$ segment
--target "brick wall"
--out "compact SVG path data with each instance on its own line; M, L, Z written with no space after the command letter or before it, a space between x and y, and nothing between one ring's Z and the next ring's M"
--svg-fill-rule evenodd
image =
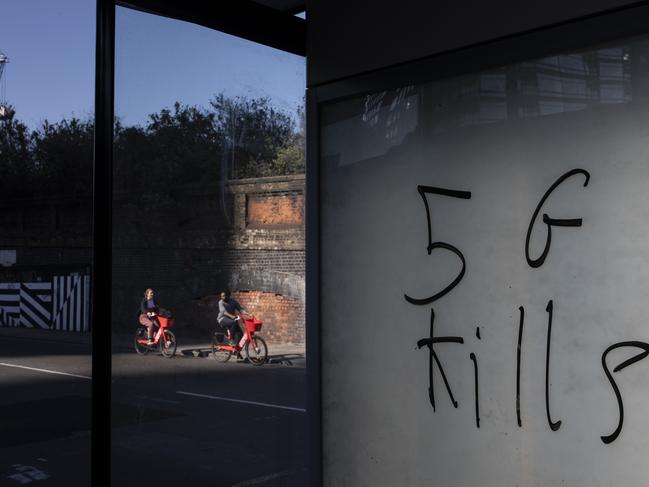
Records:
M303 299L266 292L258 291L236 291L231 294L245 309L264 322L261 334L267 341L272 353L273 344L287 343L296 344L305 344L305 320ZM192 304L186 303L175 310L177 315L191 318L194 323L193 331L208 336L213 332L216 326L216 318L218 314L218 305L219 295L215 293L196 299ZM177 321L177 331L180 340L186 328L186 324Z
M143 290L148 287L155 287L162 305L175 310L180 329L204 331L213 315L206 315L203 301L223 290L243 291L260 306L260 317L270 324L272 340L301 344L304 338L304 175L231 181L226 185L189 185L180 187L174 195L148 204L116 191L113 209L114 230L113 249L113 326L116 331L127 331L134 327L136 310ZM89 264L92 253L90 200L49 198L41 200L17 201L0 201L0 249L16 249L18 265Z
M305 246L304 233L304 176L294 176L286 178L261 178L253 180L239 180L230 184L230 190L233 197L233 232L229 243L232 248L242 250L246 249L269 250L290 250L303 251Z
M247 210L246 227L251 228L294 228L302 225L304 217L304 199L302 194L290 193L284 194L257 194L249 195L247 199Z
M298 299L266 292L252 291L241 291L232 294L234 298L246 309L263 321L262 334L269 341L269 347L273 342L296 343L304 343L305 339L304 330L304 307L302 301Z

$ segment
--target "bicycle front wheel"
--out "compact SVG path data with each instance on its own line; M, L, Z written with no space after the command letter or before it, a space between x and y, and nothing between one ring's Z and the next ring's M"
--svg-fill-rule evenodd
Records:
M164 357L169 358L174 357L177 347L177 342L174 333L167 329L165 329L162 336L160 338L159 345L160 351Z
M251 341L246 344L246 354L248 359L252 364L256 366L260 366L264 364L267 360L268 354L266 342L260 337L254 336Z

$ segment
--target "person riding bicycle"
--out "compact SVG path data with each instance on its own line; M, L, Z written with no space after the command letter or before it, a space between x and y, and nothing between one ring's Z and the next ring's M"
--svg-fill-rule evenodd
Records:
M147 327L147 334L148 340L147 345L151 346L154 344L153 340L155 329L159 327L159 323L156 316L160 310L156 304L154 298L154 293L153 289L149 288L145 290L143 298L140 305L140 311L139 320L140 324Z
M244 335L239 325L238 315L242 314L250 316L242 307L238 301L231 297L231 293L229 290L220 292L220 299L218 303L219 309L219 313L217 317L217 322L224 328L229 330L234 344L238 350L240 341Z

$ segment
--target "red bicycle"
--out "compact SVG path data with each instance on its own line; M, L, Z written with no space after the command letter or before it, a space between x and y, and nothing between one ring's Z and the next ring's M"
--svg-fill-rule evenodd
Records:
M158 347L163 357L170 358L174 356L177 348L177 343L175 335L169 328L173 327L174 323L174 318L160 316L159 314L155 314L160 325L154 336L152 345L148 345L147 328L139 323L135 333L134 345L136 353L140 355L145 355Z
M238 344L232 342L229 330L223 330L222 328L214 333L212 348L212 354L217 361L225 363L234 355L238 354L243 349L245 349L246 356L250 363L256 366L262 366L267 360L268 352L266 343L264 339L255 334L261 330L263 323L251 315L249 319L239 317L236 319L242 319L245 325L245 340L244 345L240 348Z

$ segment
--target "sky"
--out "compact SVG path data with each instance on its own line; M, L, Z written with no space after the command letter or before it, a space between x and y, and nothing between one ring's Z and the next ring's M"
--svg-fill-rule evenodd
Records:
M144 124L150 114L179 101L186 104L207 106L213 96L222 92L229 96L270 97L278 108L294 113L303 100L305 85L305 59L300 57L195 25L118 7L116 21L116 52L115 111L125 125ZM45 119L53 122L72 116L83 118L92 116L94 99L95 0L2 0L0 11L0 49L10 58L0 88L0 96L16 108L16 117L35 129Z

